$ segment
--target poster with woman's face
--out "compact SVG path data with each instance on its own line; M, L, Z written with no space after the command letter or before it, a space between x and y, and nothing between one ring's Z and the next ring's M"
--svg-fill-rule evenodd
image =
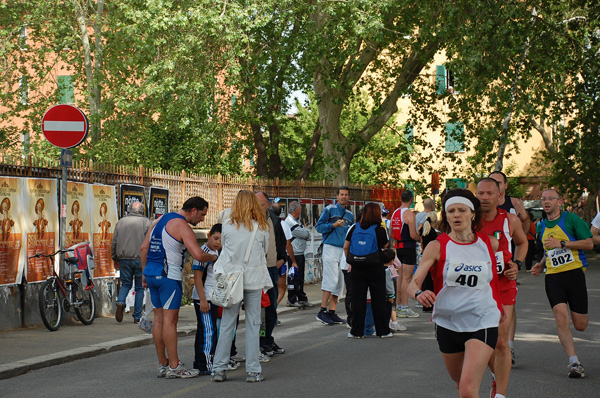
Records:
M115 273L113 261L111 255L111 242L115 226L118 220L117 214L116 197L116 190L114 186L100 185L91 185L90 207L93 238L93 247L95 266L94 277L113 277Z
M23 214L25 211L22 198L23 194L23 179L6 177L0 177L0 285L20 283L22 278L25 261L23 259L22 243L23 233Z
M82 242L90 242L91 231L89 197L89 184L67 181L67 191L66 240L65 247L69 247Z
M28 259L35 254L49 254L54 252L58 244L58 234L59 228L57 190L57 181L53 179L24 179L23 201L24 209L23 213L26 236L26 246L27 260L26 277L28 282L45 281L52 273L52 267L57 265L55 259L41 258Z

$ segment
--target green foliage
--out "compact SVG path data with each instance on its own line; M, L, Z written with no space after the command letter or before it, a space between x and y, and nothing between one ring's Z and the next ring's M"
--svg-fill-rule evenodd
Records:
M105 3L102 13L96 13L98 2L36 0L0 2L0 73L4 86L0 93L0 150L54 158L59 151L40 139L39 124L44 111L61 99L58 74L71 75L76 91L76 105L90 115L90 98L100 98L98 113L89 117L102 121L102 135L75 151L76 159L203 173L242 174L241 158L254 158L258 176L342 180L367 183L411 184L417 193L427 191L433 164L442 156L452 163L438 171L442 179L450 173L470 180L493 169L499 148L507 144L506 161L510 162L519 151L517 142L532 135L532 126L538 126L550 136L545 160L552 175L549 182L570 190L598 191L599 97L600 8L588 1L509 2L365 0L303 2L263 0L218 1L198 0L136 0ZM445 152L443 144L434 148L422 131L443 131L447 123L464 126L464 147L476 150L463 161L460 155ZM421 75L437 51L446 51L446 68L454 71L456 95L446 90L438 94L435 77ZM412 143L407 141L403 129L392 122L401 96L411 97L408 119L413 127ZM93 85L86 74L77 7L84 11L93 64ZM309 93L310 103L297 106L298 114L290 116L289 96L296 91ZM424 177L413 181L401 181L401 174L409 168ZM308 148L319 138L321 144L314 154ZM511 116L506 135L502 133L507 114ZM22 135L32 140L19 146ZM26 26L27 44L20 34Z
M473 146L476 151L461 168L465 174L476 174L493 169L498 151L503 145L508 145L504 160L510 161L519 152L518 140L531 137L534 125L548 138L545 169L551 171L550 184L558 186L564 191L579 192L586 187L595 192L600 186L595 172L598 168L597 145L600 138L596 121L598 117L598 90L597 77L600 70L598 58L598 33L599 15L597 7L591 2L571 1L552 1L539 3L525 2L473 3L472 7L463 9L465 20L463 24L456 25L457 33L446 45L447 67L455 73L457 96L447 92L439 96L423 86L415 88L424 99L418 112L423 120L438 126L440 121L434 116L436 103L432 98L437 96L450 110L446 116L452 121L462 121L465 126L467 146Z

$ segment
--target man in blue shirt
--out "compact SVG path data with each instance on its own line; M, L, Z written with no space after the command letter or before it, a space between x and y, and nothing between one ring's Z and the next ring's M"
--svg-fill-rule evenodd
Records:
M318 232L322 234L323 238L323 244L322 259L323 265L322 288L322 296L321 309L316 318L323 323L329 325L345 323L345 320L340 318L335 312L339 295L341 295L343 290L344 282L343 274L340 267L340 262L343 255L343 247L345 240L346 234L350 226L354 224L354 216L346 207L349 201L349 187L343 186L337 190L337 203L326 207L320 217L315 227Z

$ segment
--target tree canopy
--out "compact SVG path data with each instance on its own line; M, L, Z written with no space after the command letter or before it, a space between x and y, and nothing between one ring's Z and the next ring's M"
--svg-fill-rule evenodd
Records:
M89 114L93 133L87 144L75 151L78 158L157 168L228 174L243 173L242 159L252 159L257 176L293 179L325 179L338 182L398 182L406 165L410 164L428 179L427 159L420 156L430 143L416 132L407 142L405 127L394 122L400 96L411 97L410 119L436 132L443 126L437 106L442 101L450 111L445 118L464 125L465 145L476 149L461 168L466 176L503 166L517 149L518 140L538 133L545 141L544 161L550 164L549 182L574 190L600 188L595 172L598 168L598 81L599 11L593 2L580 0L514 1L469 1L349 0L345 1L201 0L64 1L36 0L0 2L0 72L4 89L0 92L0 145L3 151L20 151L19 142L38 155L55 156L57 151L35 136L42 114L52 104L64 100L65 83L81 93L73 102ZM455 92L437 92L430 76L423 74L440 51L447 55L446 67L456 76ZM292 98L299 91L311 100L295 104L298 112L291 116ZM71 79L58 81L52 70L56 67ZM17 128L16 117L24 122L24 128Z

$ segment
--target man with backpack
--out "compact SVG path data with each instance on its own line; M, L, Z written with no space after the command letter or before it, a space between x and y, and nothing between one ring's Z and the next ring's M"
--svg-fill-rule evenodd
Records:
M420 316L408 307L408 296L407 289L412 277L413 272L416 264L416 243L421 240L416 229L415 215L410 209L412 203L414 198L412 192L408 190L404 190L401 195L401 206L393 214L391 222L392 231L392 235L395 240L395 247L397 256L403 265L397 281L397 289L400 302L397 306L397 313L399 318L416 318Z
M344 287L344 280L340 265L343 254L343 247L347 231L354 222L354 216L346 207L349 201L349 187L343 186L337 190L337 202L326 207L322 213L315 227L316 230L323 235L323 243L322 258L323 264L322 287L322 296L321 309L317 316L317 320L327 325L342 324L346 322L335 313L339 295L341 295Z

